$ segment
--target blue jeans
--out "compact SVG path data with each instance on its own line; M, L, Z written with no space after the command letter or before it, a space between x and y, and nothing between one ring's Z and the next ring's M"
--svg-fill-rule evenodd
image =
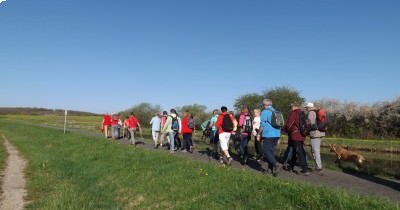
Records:
M277 137L267 138L263 137L263 141L264 157L267 160L269 169L273 169L273 168L277 163L277 161L274 154L275 148L279 139L279 137Z
M170 149L171 151L175 150L175 143L174 145L175 141L174 143L175 132L171 131L173 132L168 132L167 134L169 135L170 141Z
M241 137L240 148L240 155L244 155L242 156L248 155L248 146L247 148L249 139L250 136L248 135L243 135L242 133Z

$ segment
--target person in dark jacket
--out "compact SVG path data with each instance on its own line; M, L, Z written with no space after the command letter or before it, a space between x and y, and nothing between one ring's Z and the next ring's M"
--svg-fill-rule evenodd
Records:
M294 171L294 167L296 164L297 160L299 160L300 166L302 170L300 171L305 175L309 175L307 163L306 162L304 152L305 154L304 147L305 135L302 134L300 130L300 116L303 111L300 108L300 104L296 102L291 104L291 112L290 112L288 117L287 122L284 128L288 135L291 140L292 146L293 147L292 152L292 158L290 162L290 170Z

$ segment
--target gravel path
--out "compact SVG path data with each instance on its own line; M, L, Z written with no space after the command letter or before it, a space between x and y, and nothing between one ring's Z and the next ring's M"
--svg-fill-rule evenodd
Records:
M23 209L24 205L24 197L26 196L25 181L24 173L23 172L26 165L25 161L19 154L15 147L9 143L5 136L2 136L5 144L7 153L8 153L7 166L4 172L2 191L3 193L0 199L0 210L18 210Z

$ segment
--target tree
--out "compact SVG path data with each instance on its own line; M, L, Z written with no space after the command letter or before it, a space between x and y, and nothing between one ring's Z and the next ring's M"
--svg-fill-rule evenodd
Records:
M128 117L132 111L137 118L138 118L139 122L141 122L142 127L149 127L149 121L150 123L152 117L157 113L161 112L161 107L158 105L153 105L149 103L146 102L142 103L141 103L119 113L121 115L121 119L124 119L127 115Z
M263 96L260 94L256 93L252 93L250 94L245 94L240 96L236 99L234 104L234 108L236 112L240 112L243 107L246 106L247 106L250 112L257 108L261 109L263 108L262 105Z
M209 114L207 112L207 106L198 104L195 104L191 105L185 105L181 107L177 107L177 109L176 109L181 115L182 116L184 112L188 111L189 113L193 114L195 121L196 129L201 129L200 127L202 122L203 122L209 118L210 118Z
M272 100L273 106L276 109L282 112L285 119L287 119L288 113L290 109L290 104L294 102L298 102L298 103L302 104L305 102L305 98L301 96L299 91L289 87L283 86L281 87L277 87L269 89L268 89L263 93L264 97Z

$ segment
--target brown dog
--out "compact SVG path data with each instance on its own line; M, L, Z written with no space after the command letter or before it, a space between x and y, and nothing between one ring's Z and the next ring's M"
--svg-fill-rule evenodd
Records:
M332 144L331 146L330 144L331 150L331 151L335 152L337 156L337 161L340 165L340 161L346 161L355 163L358 167L361 167L362 165L366 160L363 156L359 154L348 150L340 146L341 145Z

